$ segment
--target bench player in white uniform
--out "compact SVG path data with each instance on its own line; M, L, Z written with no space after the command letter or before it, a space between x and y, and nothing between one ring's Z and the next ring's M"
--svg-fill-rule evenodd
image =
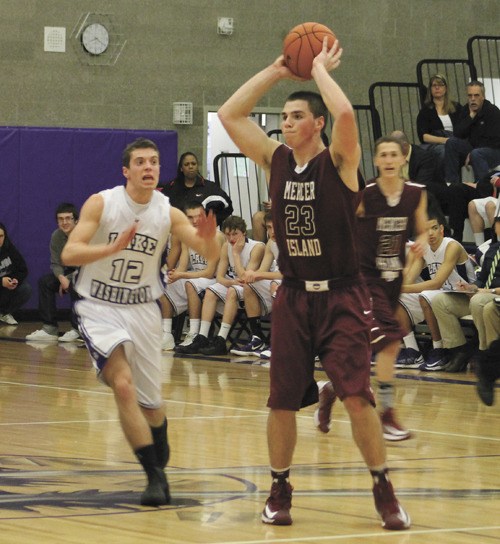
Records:
M282 275L279 270L277 264L279 251L275 239L271 212L266 212L264 220L268 240L261 265L257 271L246 270L241 278L244 292L244 304L252 336L250 340L246 345L231 350L232 354L243 356L251 355L260 357L263 351L269 351L263 339L264 338L259 317L271 314L273 302L277 288L281 282Z
M473 263L463 246L452 238L444 237L444 217L431 212L429 222L429 244L422 258L413 260L407 269L400 297L397 315L404 329L411 332L403 338L406 347L401 350L396 364L396 368L419 368L423 370L442 370L447 362L446 349L444 351L438 324L431 307L432 299L442 291L453 290L458 280L464 280L470 283L474 281L476 276ZM433 345L425 361L420 351L413 330L416 324L425 321L430 329ZM416 278L420 276L422 281L415 283Z
M215 276L218 260L207 261L203 256L187 246L183 244L178 266L170 268L167 274L167 285L164 293L165 297L162 307L163 327L162 350L171 350L175 348L175 343L172 331L172 317L180 315L188 309L190 328L182 345L189 345L199 331L202 302L201 297L208 286L216 283ZM200 219L206 212L202 204L196 201L186 203L183 211L192 225L196 228ZM217 238L221 247L226 239L221 231L217 231Z
M69 266L81 266L74 287L82 298L75 303L80 329L100 379L112 389L118 409L120 422L126 438L147 475L148 484L141 497L141 504L153 506L167 504L171 499L164 470L169 456L166 420L161 388L161 316L158 301L163 292L160 271L170 231L181 240L210 259L217 259L220 248L215 238L216 220L211 214L194 229L182 212L170 206L168 199L155 189L158 183L160 166L158 148L154 142L140 137L124 150L122 160L122 171L127 184L92 195L83 206L79 222L71 234L62 254L62 261Z
M217 268L216 283L206 289L202 307L200 331L189 346L178 346L175 350L179 353L189 354L200 353L207 355L220 355L227 354L226 340L238 310L242 307L243 299L243 287L240 280L246 270L257 270L261 263L265 249L265 244L246 237L246 223L240 216L229 216L223 223L221 228L227 239L222 248L220 260ZM220 330L210 343L208 338L211 325L216 313L222 314L222 320Z

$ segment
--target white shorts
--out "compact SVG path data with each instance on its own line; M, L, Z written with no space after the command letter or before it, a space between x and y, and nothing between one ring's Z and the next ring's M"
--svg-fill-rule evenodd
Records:
M239 303L239 307L243 309L244 308L244 304L243 287L239 285L233 285L229 288L219 283L216 283L206 288L215 293L219 299L216 306L216 312L222 315L224 311L224 307L227 295L228 289L235 289Z
M192 279L180 279L172 283L169 283L164 291L165 295L173 307L175 317L176 316L180 315L188 309L186 287L186 283L190 283L199 296L205 291L208 286L215 284L215 278L194 278Z
M445 290L440 289L438 290L426 290L419 293L402 293L399 298L399 302L406 311L411 321L412 327L424 321L425 319L422 308L419 301L419 297L423 297L431 306L431 302L436 295L441 293Z
M499 214L498 213L498 199L493 197L484 197L486 198L474 199L473 201L476 207L476 210L483 220L486 228L491 228L491 224L486 213L486 205L490 202L494 203L496 207L495 215Z
M256 294L259 300L261 309L261 316L265 316L270 314L272 309L272 305L274 298L271 294L271 284L273 280L267 280L259 280L248 285Z
M130 365L139 403L143 407L151 409L159 409L163 404L161 389L161 336L162 332L161 317L161 312L157 302L142 304L122 306L101 303L86 299L81 299L75 303L74 308L79 320L79 328L99 377L109 357L116 348L123 344L127 360Z

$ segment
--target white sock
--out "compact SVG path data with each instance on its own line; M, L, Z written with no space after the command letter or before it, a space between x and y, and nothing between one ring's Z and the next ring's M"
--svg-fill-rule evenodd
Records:
M199 333L200 327L200 319L190 319L189 324L189 334L196 335Z
M225 339L227 339L227 337L231 328L231 324L229 324L222 322L221 325L220 329L218 332L218 336L220 336Z
M480 233L474 233L474 237L476 245L478 246L484 243L485 241L484 232Z
M407 348L411 348L419 352L420 350L416 340L414 332L413 331L406 335L403 339L404 343Z
M204 321L202 320L200 324L199 334L208 338L211 325L211 322L209 321Z
M162 320L162 324L163 332L170 333L172 333L172 318L165 318L163 319Z
M432 342L433 346L433 349L439 349L443 348L443 344L442 340L438 340L440 341L434 341Z

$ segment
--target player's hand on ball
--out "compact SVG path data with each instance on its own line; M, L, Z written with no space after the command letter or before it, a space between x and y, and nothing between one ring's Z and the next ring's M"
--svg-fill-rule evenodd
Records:
M327 71L331 71L337 68L340 64L340 59L343 53L343 49L339 47L339 41L336 39L332 46L328 51L328 39L326 36L323 41L323 47L320 53L314 58L313 63L313 67L319 64L324 65Z
M285 58L283 54L275 60L272 66L278 72L281 79L291 79L297 81L306 81L306 79L298 76L292 72L285 62Z

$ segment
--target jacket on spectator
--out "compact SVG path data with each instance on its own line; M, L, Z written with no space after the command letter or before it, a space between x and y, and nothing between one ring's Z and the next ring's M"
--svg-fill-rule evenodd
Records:
M483 105L474 118L470 118L468 106L463 108L458 122L454 128L454 135L459 138L468 140L474 149L484 147L500 149L500 109L485 99Z
M212 210L216 216L219 227L225 219L232 214L233 210L231 199L217 184L212 181L204 179L202 176L198 176L193 187L187 187L183 182L176 179L161 188L162 193L169 198L170 202L173 206L182 210L187 202L193 201L200 202L207 211Z
M427 183L439 181L437 178L435 158L433 154L424 149L423 149L416 145L411 145L412 149L408 166L408 171L409 180L426 185Z
M7 231L4 225L0 222L0 228L5 232L5 239L3 244L0 248L0 279L6 276L17 279L20 285L27 278L28 270L25 260L9 238ZM3 288L0 280L0 288Z
M445 137L450 135L445 131L434 104L430 104L429 106L424 106L417 115L417 132L421 143L425 143L423 139L423 134L430 134L434 136ZM461 117L463 108L458 102L453 102L455 108L455 112L451 113L450 118L454 128Z

